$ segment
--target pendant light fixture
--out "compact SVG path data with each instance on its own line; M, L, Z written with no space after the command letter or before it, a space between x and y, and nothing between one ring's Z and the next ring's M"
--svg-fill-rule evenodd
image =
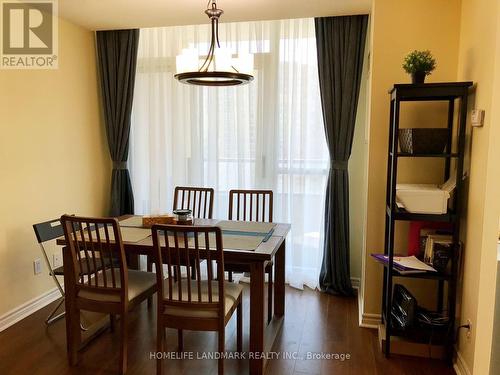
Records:
M200 58L196 49L192 48L183 49L180 55L176 56L176 67L177 73L174 77L178 80L183 83L201 86L234 86L250 83L253 79L253 55L249 53L239 53L238 57L233 57L232 51L228 48L220 46L218 32L219 17L223 14L223 10L217 8L216 1L209 1L205 12L211 21L211 41L207 56L204 58Z

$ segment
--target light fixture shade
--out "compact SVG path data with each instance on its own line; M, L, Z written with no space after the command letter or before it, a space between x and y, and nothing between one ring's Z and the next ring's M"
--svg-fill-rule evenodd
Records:
M217 8L216 2L212 0L212 6L205 11L211 21L212 36L209 50L207 56L201 60L195 48L183 49L180 54L176 57L176 73L174 77L182 83L205 86L234 86L248 83L253 80L253 56L249 53L243 53L233 59L233 54L230 48L220 46L218 34L218 25L219 17L223 14L222 10Z
M215 64L214 70L223 72L224 71L233 71L232 54L231 49L223 47L220 47L215 50L214 54L215 60Z
M183 73L191 71L195 71L199 69L198 60L198 54L195 48L188 48L182 50L181 54L176 57L176 69L178 73Z
M240 53L237 58L235 62L235 66L237 70L241 73L250 74L248 75L253 75L254 71L254 55L249 53Z

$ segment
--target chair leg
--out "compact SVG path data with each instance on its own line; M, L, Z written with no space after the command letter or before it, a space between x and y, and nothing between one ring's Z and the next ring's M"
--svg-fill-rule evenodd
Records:
M152 272L152 266L153 264L150 257L147 254L146 258L147 256L147 272Z
M273 314L273 270L271 266L270 269L268 273L268 324L271 322Z
M240 353L242 352L242 324L243 316L242 302L240 297L240 300L237 306L237 352Z
M128 315L125 311L121 316L121 323L120 321L121 331L120 355L119 374L125 374L127 370L127 355L128 333Z
M69 360L70 365L73 366L77 364L78 360L78 352L81 342L80 317L80 310L74 308L67 314L71 314L71 319L68 315L66 319L70 318L71 326L69 336L68 348Z
M114 314L110 314L110 331L113 332L115 331L116 323L116 316Z
M65 316L65 311L62 311L60 314L56 315L55 314L58 310L61 305L65 302L65 300L64 295L60 300L60 301L57 305L48 316L46 320L45 321L46 325L50 325L60 319Z
M218 350L221 355L219 359L218 360L218 373L219 375L223 375L224 373L224 356L223 356L225 349L225 327L221 327L223 328L219 329L218 336Z
M182 352L184 351L183 338L183 330L179 329L178 332L178 352Z
M151 258L148 254L146 257L147 259L147 272L152 272L153 270L153 261L152 263ZM147 298L147 304L148 308L151 308L152 306L152 296L151 296Z
M166 342L165 337L166 335L165 328L160 321L158 321L157 326L157 353L158 357L157 358L157 375L162 375L162 369L163 361L162 357L164 350L165 352Z

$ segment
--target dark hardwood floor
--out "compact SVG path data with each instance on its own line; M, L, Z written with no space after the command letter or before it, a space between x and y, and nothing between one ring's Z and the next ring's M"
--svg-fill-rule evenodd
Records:
M266 375L327 375L334 374L371 375L375 374L386 375L394 374L413 375L439 374L443 375L454 374L453 370L440 361L426 359L394 356L388 361L379 351L376 330L358 328L357 300L331 296L309 290L302 291L286 288L286 314L283 328L276 341L273 350L280 353L287 352L294 358L279 358L271 360L268 365ZM47 329L43 321L49 311L50 305L0 333L0 374L115 374L118 368L119 342L118 329L114 332L106 331L82 350L79 366L71 368L67 365L65 341L65 323L62 319ZM149 355L155 351L155 307L149 309L144 303L130 315L129 332L129 362L128 374L155 374L155 362ZM189 360L169 359L165 365L165 374L216 374L216 360L193 359ZM206 351L212 352L217 349L216 333L185 332L185 350L196 358ZM248 360L226 360L226 375L248 374ZM236 321L234 315L226 330L226 351L236 351ZM332 353L349 355L349 359L341 360L307 359L307 353ZM244 350L248 350L248 287L244 292ZM167 330L167 351L175 351L177 347L176 331Z

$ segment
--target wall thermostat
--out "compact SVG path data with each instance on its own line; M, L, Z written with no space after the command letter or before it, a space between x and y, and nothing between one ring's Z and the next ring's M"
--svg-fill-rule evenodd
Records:
M484 121L485 111L483 110L477 109L473 109L471 113L471 122L472 126L476 127L480 127L484 125Z

